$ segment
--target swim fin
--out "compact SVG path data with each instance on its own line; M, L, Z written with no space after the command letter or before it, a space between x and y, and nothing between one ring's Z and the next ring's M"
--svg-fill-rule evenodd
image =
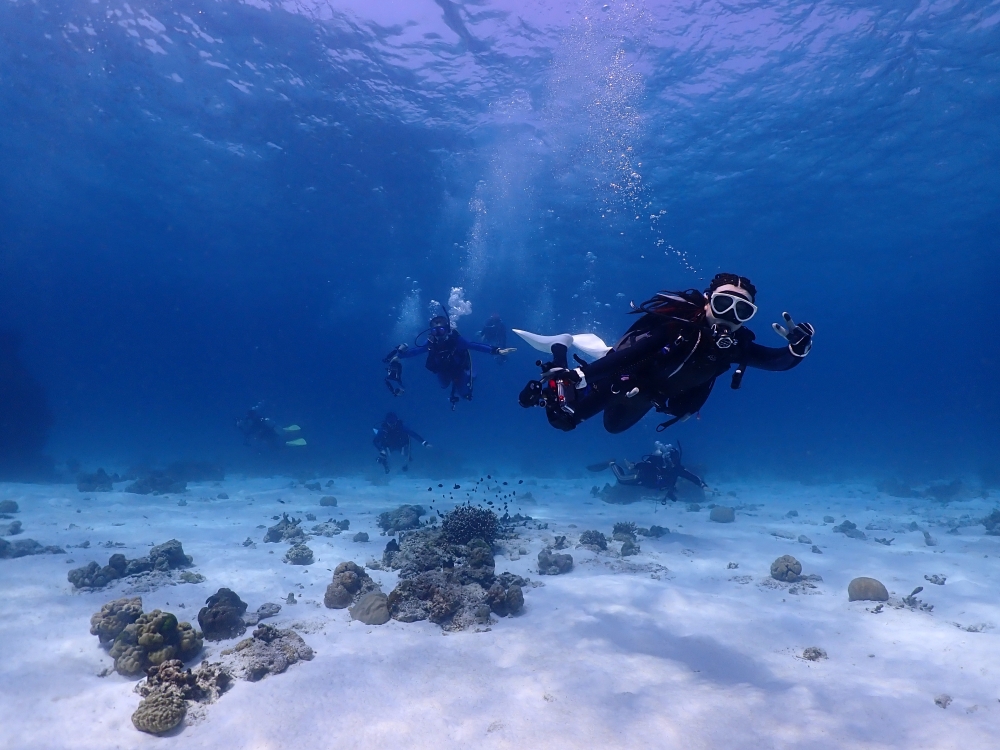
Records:
M589 356L596 359L604 356L611 348L599 337L594 334L587 333L575 334L563 334L555 336L544 336L517 329L512 329L514 333L523 339L536 350L551 354L551 345L556 344L562 344L568 348L574 347Z
M296 424L294 424L283 428L283 431L288 432L295 432L300 431L301 428Z
M295 439L297 440L286 441L286 445L291 446L303 446L307 445L306 439L301 438Z
M600 463L588 465L586 468L590 471L595 472L600 472L606 470L615 461L609 461Z

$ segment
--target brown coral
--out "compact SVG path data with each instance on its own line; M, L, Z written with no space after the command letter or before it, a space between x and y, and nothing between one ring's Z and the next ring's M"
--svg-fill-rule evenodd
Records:
M132 721L137 730L153 734L162 734L171 730L180 725L186 714L187 707L185 701L177 691L171 688L167 688L154 691L147 697L143 699L132 716Z

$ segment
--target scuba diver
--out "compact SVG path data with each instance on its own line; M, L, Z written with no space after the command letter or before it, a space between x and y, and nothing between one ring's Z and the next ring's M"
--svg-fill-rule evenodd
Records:
M644 456L637 464L626 460L624 469L613 460L606 465L597 465L601 469L610 467L619 484L666 491L666 497L676 502L676 483L678 478L683 478L703 489L709 487L702 479L682 466L681 460L682 456L679 441L677 447L671 444L665 445L656 440L654 452Z
M506 336L506 327L498 313L493 313L487 320L477 335L480 341L489 345L503 349L507 347ZM498 364L504 364L507 360L507 355L499 354L494 357Z
M246 415L235 419L235 426L244 434L244 445L249 446L255 443L263 444L272 449L278 449L283 442L286 446L299 447L307 444L303 437L294 438L295 433L300 432L300 427L294 424L287 427L281 428L281 435L273 419L263 416L263 401L247 411Z
M399 451L404 460L402 471L407 471L411 455L411 438L419 441L424 447L431 448L430 444L414 431L407 427L403 423L394 412L388 412L379 427L373 429L375 434L372 442L379 452L376 461L383 466L386 474L390 472L388 459L391 451Z
M403 342L382 359L387 366L386 385L395 397L404 393L401 359L411 358L427 353L426 368L435 374L442 388L451 387L450 402L454 411L461 397L472 400L473 372L470 350L497 355L507 355L517 350L513 348L504 348L466 340L452 326L448 315L443 312L431 318L428 329L417 337L426 333L426 341L422 344L416 342L412 348Z
M786 325L772 324L774 329L788 344L780 349L755 344L755 334L744 326L756 312L756 287L745 277L720 272L705 291L661 292L633 309L633 314L642 314L613 348L593 334L544 336L513 330L540 351L551 351L552 362L536 362L542 368L542 379L530 381L518 396L521 407L543 406L551 425L566 432L603 410L604 429L617 435L633 426L651 409L672 416L656 428L658 432L697 413L707 400L717 377L736 365L730 387L739 389L747 366L770 371L786 371L798 365L811 349L815 330L809 323L796 324L787 312L782 314ZM578 367L570 370L567 357L571 345L598 359L590 364L574 354Z

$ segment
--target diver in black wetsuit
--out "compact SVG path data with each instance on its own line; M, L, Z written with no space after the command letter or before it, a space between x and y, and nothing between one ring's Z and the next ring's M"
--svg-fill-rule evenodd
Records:
M404 460L402 471L407 471L411 455L411 438L418 441L425 447L431 447L429 443L413 430L405 426L395 413L389 412L379 427L374 428L374 434L373 443L379 452L376 461L384 467L385 473L389 473L389 454L393 451L399 451Z
M392 350L383 360L387 365L386 385L395 396L403 394L401 359L411 358L427 353L426 368L436 375L442 388L451 387L450 402L454 411L461 397L471 401L473 390L473 374L471 350L497 355L506 355L516 350L512 348L504 348L466 340L453 328L447 315L437 315L430 320L425 343L409 347L404 343Z
M289 439L300 433L300 428L297 424L279 429L274 421L263 414L263 401L247 411L246 415L235 420L235 425L244 436L244 445L249 446L256 444L261 444L273 450L280 448L282 444L295 447L305 446L306 442L303 438Z
M815 329L808 323L796 324L788 313L783 314L787 328L775 323L772 328L788 342L785 348L770 348L754 343L755 335L743 325L756 313L754 285L745 277L724 273L716 275L705 293L692 289L680 293L661 292L635 309L643 316L631 326L622 339L601 358L589 364L578 358L579 368L569 369L567 355L573 336L564 335L564 342L551 344L553 360L542 365L543 378L528 383L518 398L522 407L544 406L551 425L566 432L601 411L606 431L617 434L631 428L652 408L673 417L657 427L659 431L698 412L706 402L717 377L736 365L731 386L738 389L747 367L779 372L796 367L811 349Z
M280 444L281 440L274 421L262 414L263 402L246 411L246 415L235 420L235 425L244 436L244 445L250 446L255 443L260 443L276 449Z
M489 345L503 349L507 347L506 334L506 327L498 313L493 313L487 320L477 335L480 341ZM507 356L503 354L499 354L494 357L498 364L504 364L507 360Z
M704 489L708 486L702 479L682 466L680 449L670 444L664 445L656 441L656 448L653 453L645 456L637 463L626 462L626 468L621 467L615 462L611 462L610 466L619 484L644 487L664 491L670 500L676 501L676 483L678 478L682 478Z

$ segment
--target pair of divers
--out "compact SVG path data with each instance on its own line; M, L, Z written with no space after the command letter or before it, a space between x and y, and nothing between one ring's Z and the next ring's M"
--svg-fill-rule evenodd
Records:
M676 501L676 482L680 477L705 490L708 486L703 480L682 465L682 453L679 442L677 447L671 444L665 445L656 440L654 452L643 456L640 461L633 463L626 460L623 467L615 461L593 465L588 468L594 471L602 471L607 468L611 469L620 485L641 487L665 492L668 499Z
M492 316L480 333L483 342L466 340L459 332L444 310L430 319L428 328L417 336L412 347L404 343L397 346L382 359L387 366L385 384L394 397L404 393L402 360L426 354L425 367L437 376L441 388L451 387L450 400L453 411L461 399L472 401L473 389L473 368L471 351L486 353L498 358L504 358L516 349L504 347L506 336L504 327L498 316ZM422 344L421 336L426 336Z
M718 377L735 366L730 387L739 389L747 367L771 371L784 371L796 367L811 350L815 329L808 323L796 323L787 312L782 314L786 325L772 324L773 329L788 342L785 347L773 348L756 344L754 333L744 326L756 314L756 288L746 277L720 272L703 292L695 289L678 292L660 292L639 306L633 305L633 314L642 315L612 348L593 334L542 336L513 328L514 332L539 351L551 353L552 361L535 363L542 369L542 378L528 382L518 397L522 408L544 407L550 425L566 432L602 411L604 428L615 435L631 428L652 409L671 417L656 427L658 432L697 413L706 402ZM567 359L571 346L596 359L590 363L573 354L578 367L571 368Z
M302 429L296 424L281 428L270 418L265 416L263 412L263 401L247 411L246 415L236 418L235 425L244 437L244 446L263 445L274 451L283 445L291 447L301 447L307 444L306 440L298 435Z

